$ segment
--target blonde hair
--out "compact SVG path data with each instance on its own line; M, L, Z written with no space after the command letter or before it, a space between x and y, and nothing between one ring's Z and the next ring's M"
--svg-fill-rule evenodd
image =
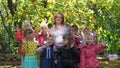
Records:
M28 29L31 29L32 27L30 23L31 22L23 22L23 24L24 28L27 24L28 25Z
M24 31L24 37L28 37L32 32L33 34L33 30L32 29L28 29Z

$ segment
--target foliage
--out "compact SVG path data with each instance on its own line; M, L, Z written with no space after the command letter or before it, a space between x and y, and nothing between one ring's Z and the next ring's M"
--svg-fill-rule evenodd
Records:
M108 44L107 43L108 48L107 49L108 51L112 51L112 53L117 53L120 48L120 26L120 20L119 22L120 16L119 17L120 13L119 9L120 5L120 1L118 0L13 0L12 3L14 7L18 7L14 9L13 9L15 13L14 14L14 15L9 12L11 11L8 6L7 8L8 0L0 0L1 10L0 8L1 14L2 15L3 15L5 26L9 27L8 26L8 24L11 24L13 27L15 21L21 22L19 21L25 22L23 21L28 21L32 22L32 25L37 27L39 30L40 26L41 21L42 22L53 23L53 17L56 12L61 12L64 14L65 18L65 23L72 25L72 24L76 24L80 29L81 31L83 27L88 27L92 30L90 31L96 31L99 36L99 40L104 39L106 40ZM11 29L13 33L12 35L14 35L14 29L12 26L12 29ZM3 22L0 22L1 25L3 25ZM2 17L1 16L0 21L2 21ZM6 28L5 30L7 31ZM6 39L5 41L7 41ZM14 36L13 37L14 39Z

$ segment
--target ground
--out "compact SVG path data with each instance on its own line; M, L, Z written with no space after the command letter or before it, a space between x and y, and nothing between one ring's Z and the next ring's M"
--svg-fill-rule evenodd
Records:
M102 59L102 61L100 58L99 62L100 60L100 68L120 68L120 59L116 60L114 60L110 61L106 59ZM7 63L7 58L6 60L2 60L2 63L0 60L0 68L22 68L20 66L20 60L19 59L15 59L16 62L16 64L12 58L9 63L8 61ZM0 59L1 61L1 57ZM14 64L14 65L13 66L13 64ZM17 67L16 66L17 64Z

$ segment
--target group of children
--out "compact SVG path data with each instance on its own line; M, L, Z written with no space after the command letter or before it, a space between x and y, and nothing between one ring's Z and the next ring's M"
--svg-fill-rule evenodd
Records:
M63 46L56 50L55 49L54 44L55 46L54 41L55 41L52 35L49 34L47 25L43 25L42 27L41 25L41 33L37 36L36 40L39 42L35 42L35 40L33 40L36 36L35 37L35 33L32 29L28 29L24 31L24 40L25 40L23 44L22 45L22 51L26 53L23 55L25 55L23 63L23 68L37 68L38 64L38 59L37 54L41 55L39 56L40 60L39 67L42 68L56 68L59 61L61 64L61 67L64 68L97 68L99 67L99 63L97 59L97 54L98 54L103 51L106 47L104 40L99 46L95 39L97 36L90 32L89 28L85 28L83 31L83 35L85 36L80 36L78 33L78 27L76 25L72 25L70 28L70 33L64 35L63 38ZM60 60L59 60L59 56L62 59Z

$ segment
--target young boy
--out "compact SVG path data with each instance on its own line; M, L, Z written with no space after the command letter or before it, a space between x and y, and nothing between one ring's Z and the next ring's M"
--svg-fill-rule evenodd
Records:
M63 68L75 68L76 62L76 60L79 55L79 51L75 45L74 47L74 39L72 35L68 34L67 34L63 36L63 41L64 45L55 53L54 60L55 58L54 63L57 64L59 62L58 57L61 56L62 60L62 62Z
M45 44L44 42L44 45L38 48L37 51L41 52L40 64L40 68L53 68L53 61L54 53L53 49L54 43L53 38L54 37L50 36L49 37L48 36Z
M72 25L70 29L70 33L73 35L74 39L74 46L75 44L80 51L82 38L78 33L78 27L76 25ZM80 60L79 56L76 60L77 60L76 67L77 68L79 68L79 63L80 65L79 58Z
M78 27L76 25L72 25L70 29L70 33L72 34L74 38L74 42L75 44L73 45L79 46L77 45L81 44L82 38L78 33Z

